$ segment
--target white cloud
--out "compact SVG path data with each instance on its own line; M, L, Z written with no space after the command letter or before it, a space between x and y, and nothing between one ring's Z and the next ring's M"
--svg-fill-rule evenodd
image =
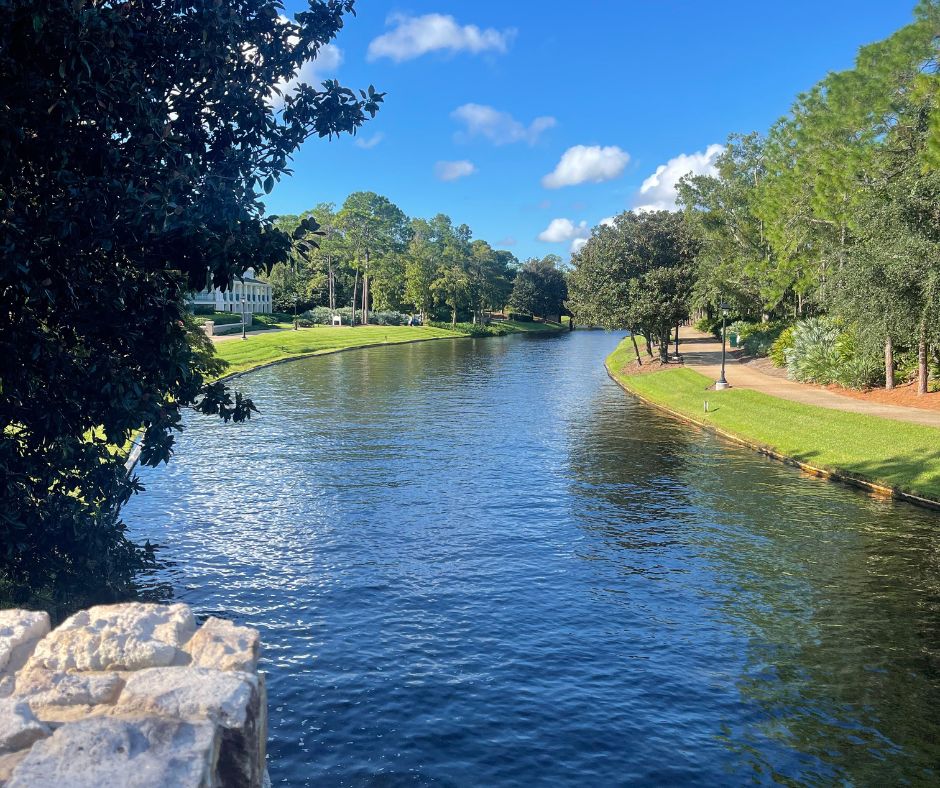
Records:
M367 57L369 61L384 57L400 62L418 57L431 51L446 50L453 52L467 51L475 54L486 51L506 52L511 41L515 35L515 29L497 30L492 28L482 29L474 25L460 25L452 16L433 13L415 17L403 14L392 14L387 21L387 25L394 25L393 29L371 41L368 48Z
M368 138L357 136L355 143L357 147L364 149L371 149L377 146L384 139L385 135L381 132L377 132L372 136Z
M629 154L617 146L591 146L577 145L566 150L553 172L542 178L542 186L553 189L588 182L596 183L611 180L621 175L630 159Z
M717 144L710 144L705 151L688 154L680 154L657 168L655 172L644 181L640 189L638 201L642 203L634 207L636 214L660 210L675 211L677 193L676 186L679 180L688 174L703 175L717 175L715 161L724 150L724 146Z
M459 107L450 114L453 118L465 124L465 130L459 135L468 138L482 136L497 146L522 141L532 146L544 131L556 125L556 118L549 116L541 116L534 119L527 127L509 114L489 106L472 103L468 103Z
M599 226L608 226L612 227L615 226L616 217L612 216L610 217L606 217L600 220L598 223Z
M546 229L537 236L538 240L551 243L561 243L570 242L570 250L573 254L582 247L592 233L585 220L576 225L570 220L566 218L556 218L551 221Z
M477 171L472 162L465 160L459 160L457 161L438 161L435 166L435 174L438 179L444 181L453 181L470 175Z

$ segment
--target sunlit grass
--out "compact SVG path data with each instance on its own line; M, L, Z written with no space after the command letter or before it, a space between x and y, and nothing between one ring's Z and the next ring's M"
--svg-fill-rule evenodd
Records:
M217 355L230 364L225 373L230 374L249 370L259 366L281 360L331 352L338 350L370 345L395 344L442 338L455 338L462 335L447 330L427 327L389 326L374 326L340 327L319 326L295 331L285 331L249 336L246 340L234 339L216 344Z
M632 348L626 339L607 359L608 368L626 387L645 398L701 423L708 424L744 440L824 470L849 473L863 479L940 501L940 430L915 424L797 403L746 389L706 390L714 381L692 370L680 368L637 375L625 375L620 372L632 359ZM709 404L709 413L703 412L706 399Z

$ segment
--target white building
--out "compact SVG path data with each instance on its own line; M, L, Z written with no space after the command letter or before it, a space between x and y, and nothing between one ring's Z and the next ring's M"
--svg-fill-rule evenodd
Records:
M218 288L202 290L191 297L192 304L196 307L210 307L219 312L230 312L241 313L243 309L246 314L255 313L272 313L272 285L254 278L255 273L253 268L249 268L245 272L241 280L236 278L231 289L224 291ZM243 306L242 299L243 295L245 299Z

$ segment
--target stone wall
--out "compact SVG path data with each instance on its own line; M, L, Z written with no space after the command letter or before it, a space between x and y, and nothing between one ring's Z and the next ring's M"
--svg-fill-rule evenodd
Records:
M264 676L258 673L259 637L256 630L211 617L198 629L190 608L183 604L166 605L129 603L94 607L76 614L51 631L47 613L18 610L0 610L0 785L6 788L92 786L256 787L268 784L265 764L267 709Z

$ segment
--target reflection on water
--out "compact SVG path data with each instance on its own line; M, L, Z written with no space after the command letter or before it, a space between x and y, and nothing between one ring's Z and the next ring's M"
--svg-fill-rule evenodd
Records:
M618 339L610 334L578 332L560 337L440 342L323 357L259 371L241 382L262 407L261 417L237 429L193 418L174 464L140 474L148 488L124 513L135 537L160 542L171 565L156 576L198 610L257 626L263 635L271 708L270 769L274 782L293 785L583 785L758 782L893 784L936 781L940 719L937 516L813 479L682 425L630 399L607 379L600 362Z

